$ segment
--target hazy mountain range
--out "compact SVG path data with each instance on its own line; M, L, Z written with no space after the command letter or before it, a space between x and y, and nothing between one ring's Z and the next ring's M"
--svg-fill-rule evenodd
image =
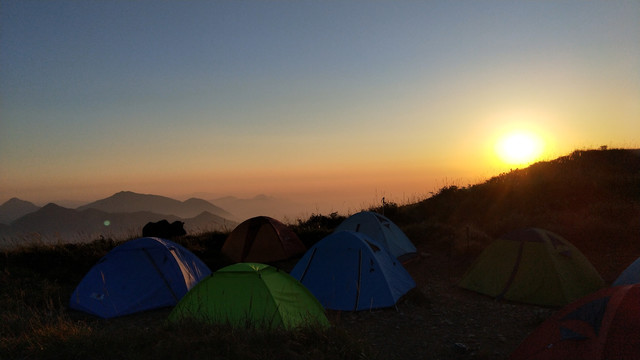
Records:
M309 205L297 203L289 200L263 195L259 195L252 198L244 199L231 196L213 199L209 201L225 209L234 215L236 219L246 219L257 216L264 215L272 217L282 221L286 218L290 220L294 220L296 215L310 215L305 213L309 210Z
M185 230L189 233L199 233L209 231L230 231L241 221L253 216L264 215L276 217L280 208L293 203L262 195L251 199L241 199L233 197L227 197L214 200L219 206L209 201L197 198L191 198L185 201L181 201L162 196L122 191L111 196L73 209L60 206L53 203L40 207L30 202L15 198L9 200L0 206L0 238L6 243L13 244L25 241L62 241L66 242L89 241L102 237L117 239L140 236L142 227L148 222L166 219L170 221L180 220L185 222Z
M224 218L230 219L234 217L231 213L205 200L193 198L183 201L176 200L166 197L156 195L140 194L128 191L122 191L110 197L100 200L78 207L77 210L95 209L110 213L127 213L141 211L150 211L161 214L172 215L183 218L193 217L205 211L209 212Z

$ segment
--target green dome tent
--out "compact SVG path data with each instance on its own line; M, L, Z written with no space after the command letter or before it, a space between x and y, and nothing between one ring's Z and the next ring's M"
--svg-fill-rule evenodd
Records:
M492 243L484 250L459 283L461 287L494 297L514 301L546 306L563 306L604 286L604 281L588 259L575 247L559 235L542 229L532 228L512 232L503 236Z
M228 324L234 327L276 328L281 327L287 329L308 326L329 326L323 307L318 301L302 284L285 272L268 265L256 263L238 263L218 270L200 282L178 303L169 316L169 321L174 323L186 318L212 323Z

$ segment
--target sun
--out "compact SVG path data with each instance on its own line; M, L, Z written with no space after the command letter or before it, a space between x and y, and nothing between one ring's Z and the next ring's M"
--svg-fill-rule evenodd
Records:
M541 154L543 149L543 142L536 134L529 132L520 131L516 132L512 132L504 136L497 142L495 150L499 158L505 163L509 165L525 165L530 164L537 160Z

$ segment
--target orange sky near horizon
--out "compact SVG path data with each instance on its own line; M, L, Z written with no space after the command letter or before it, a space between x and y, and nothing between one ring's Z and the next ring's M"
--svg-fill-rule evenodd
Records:
M351 211L378 204L382 198L399 203L425 198L446 185L467 186L533 162L551 160L580 148L640 148L640 3L632 1L503 2L499 1L457 2L442 1L389 3L259 2L165 2L156 7L144 2L7 1L0 13L0 183L0 204L14 196L41 205L51 202L91 202L124 190L185 199L195 194L207 200L230 195L248 199L261 193L308 204L310 212ZM516 132L538 139L535 150L522 148L529 140L522 138L500 145ZM532 150L534 158L511 156Z

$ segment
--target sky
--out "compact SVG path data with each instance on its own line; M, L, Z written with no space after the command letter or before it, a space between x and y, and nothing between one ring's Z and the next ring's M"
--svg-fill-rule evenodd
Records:
M378 204L382 197L401 204L422 199L446 185L467 186L536 161L547 161L583 148L640 148L640 1L634 1L217 1L121 1L3 0L0 4L0 204L14 196L40 205L55 201L94 201L124 190L183 199L196 195L206 199L227 196L246 198L261 194L307 203L313 212L347 211ZM511 160L508 155L519 152L527 154Z

